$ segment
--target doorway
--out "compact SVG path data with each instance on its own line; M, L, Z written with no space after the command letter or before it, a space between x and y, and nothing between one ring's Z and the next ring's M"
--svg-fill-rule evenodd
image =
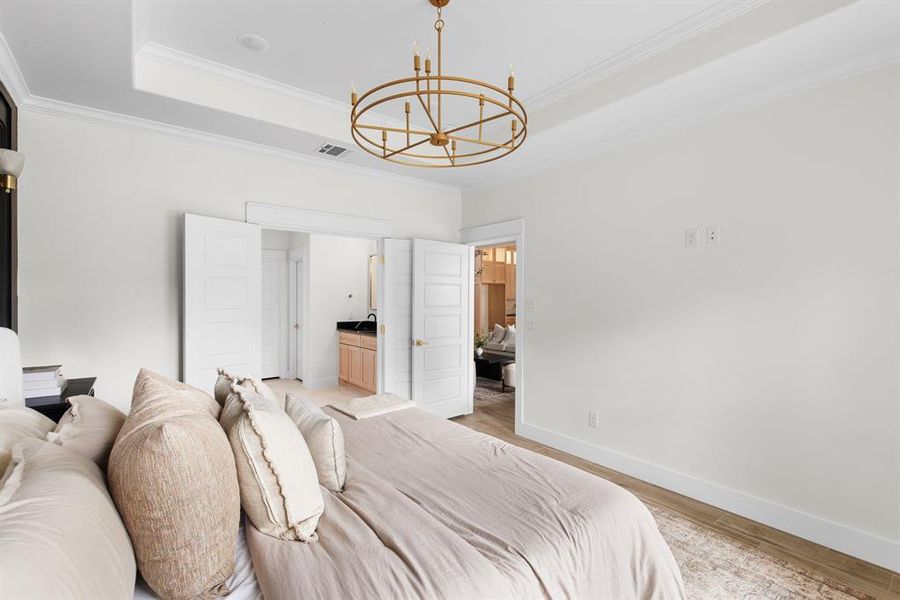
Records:
M516 277L517 250L515 241L475 247L474 285L474 300L475 380L473 412L488 418L510 431L514 430L515 414L517 313Z
M377 304L370 291L375 289L372 257L377 255L377 240L360 237L266 229L262 229L262 376L298 381L306 390L323 390L331 388L333 395L354 397L356 391L372 394L377 392L376 356L377 352ZM286 366L276 370L277 364ZM283 280L285 285L274 285ZM350 364L351 354L356 359Z
M305 258L306 254L305 249L290 251L289 258L289 291L288 306L290 315L289 324L289 330L290 342L288 350L289 354L289 362L293 367L293 372L287 376L302 381L306 378L304 345L303 341L307 328L305 293L306 278L305 274L306 262Z
M316 243L306 245L303 260L287 261L288 293L302 299L287 310L283 322L288 329L287 344L274 337L267 347L288 348L287 360L267 358L267 370L281 375L269 381L305 389L354 388L341 385L341 368L323 378L313 357L326 357L339 365L341 343L360 350L346 353L358 360L346 371L369 388L361 393L392 393L414 400L422 409L447 418L471 412L474 376L472 319L473 245L422 239L391 238L392 224L387 221L247 202L245 222L189 214L185 214L184 241L184 307L182 360L185 383L212 390L219 367L241 375L258 377L264 372L262 350L262 234L265 229L268 236L341 239L333 253L316 253ZM322 285L313 285L319 257L336 256L356 242L367 244L367 255L357 263L365 274L375 272L379 283L362 282L363 291L353 291L340 284L337 297L332 283L339 280L326 268ZM349 303L375 295L378 307L367 306L337 315L316 316L313 290L335 296L323 305L333 309L347 309ZM304 249L290 245L276 248L291 257ZM318 331L326 330L329 340L323 344L312 341ZM360 364L375 372L375 378L359 373ZM267 319L272 324L283 321L280 317ZM350 326L345 337L337 332ZM273 274L266 281L282 280ZM373 307L383 319L375 319ZM270 309L279 303L267 302Z

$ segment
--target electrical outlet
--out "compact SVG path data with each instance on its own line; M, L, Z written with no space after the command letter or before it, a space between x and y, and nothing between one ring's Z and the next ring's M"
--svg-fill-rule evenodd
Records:
M684 244L686 248L695 248L698 246L699 236L699 228L690 228L685 230Z
M716 245L719 241L719 230L718 226L708 226L706 229L706 245Z
M530 299L532 300L528 300L525 302L525 306L526 310L534 310L536 307L536 300Z
M598 424L599 420L598 413L594 411L588 411L588 426L592 428L598 428Z

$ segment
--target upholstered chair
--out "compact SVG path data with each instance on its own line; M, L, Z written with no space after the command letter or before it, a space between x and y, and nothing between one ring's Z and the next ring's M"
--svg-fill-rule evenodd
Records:
M513 362L502 367L502 389L504 392L507 387L514 388L516 387L516 363Z

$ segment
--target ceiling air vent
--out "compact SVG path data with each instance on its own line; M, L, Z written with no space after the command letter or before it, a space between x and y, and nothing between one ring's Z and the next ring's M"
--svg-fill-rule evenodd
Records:
M348 149L338 146L331 144L326 144L321 145L318 149L317 153L326 155L332 157L337 158L342 156L348 153Z

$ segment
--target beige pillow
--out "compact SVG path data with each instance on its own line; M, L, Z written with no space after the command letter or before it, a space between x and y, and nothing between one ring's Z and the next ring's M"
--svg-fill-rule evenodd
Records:
M346 463L343 434L338 421L327 415L314 403L289 393L286 398L285 411L301 432L309 448L321 485L334 492L342 491L346 478Z
M53 431L47 434L47 440L79 453L93 460L101 469L105 471L112 446L126 418L122 412L104 401L88 395L80 395L69 398L70 407L63 415Z
M234 553L240 517L240 499L233 454L225 434L214 417L221 409L209 394L142 369L136 380L131 410L112 449L107 470L110 490L131 537L140 571L148 585L158 594L166 598L213 598L228 592L225 582L234 569Z
M246 379L238 377L228 372L221 368L218 368L218 377L214 389L214 397L220 406L224 406L226 401L232 390L232 385ZM280 406L284 407L284 398L279 398L270 387L261 380L257 379L252 379L262 394L266 397Z
M226 430L234 452L240 487L241 504L248 517L258 530L273 537L307 542L316 539L315 530L324 508L324 503L317 479L315 467L308 448L300 432L278 403L265 396L255 381L247 379L234 384L223 409L221 423Z
M136 572L134 555L128 535L107 491L102 472L92 461L83 456L42 440L26 439L15 445L10 469L0 491L0 536L2 543L0 554L0 590L5 598L132 598Z
M11 447L18 442L30 438L43 439L53 430L56 425L51 419L32 409L22 406L10 406L0 410L0 477L4 473L10 460Z

